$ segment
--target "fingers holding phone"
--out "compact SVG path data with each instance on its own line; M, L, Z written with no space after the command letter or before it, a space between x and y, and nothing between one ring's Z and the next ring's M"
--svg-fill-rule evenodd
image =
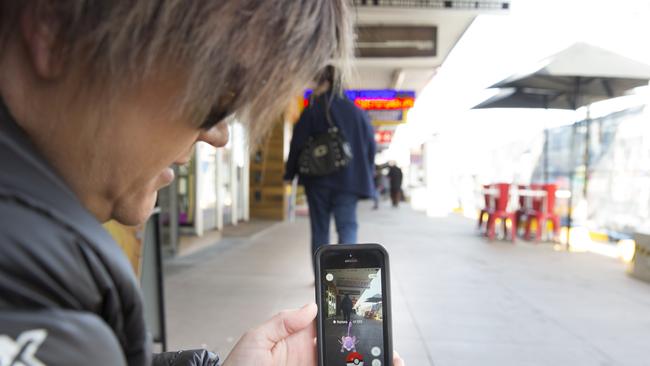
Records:
M284 311L278 314L262 325L246 333L235 346L225 361L224 366L247 366L251 365L266 366L317 366L315 340L316 334L314 320L316 316L317 308L315 304L309 304L300 309Z
M316 295L319 312L313 303L300 309L282 312L264 324L248 332L237 344L225 362L224 366L254 365L267 366L383 366L405 366L404 361L392 349L392 339L389 266L387 252L378 244L323 246L316 254ZM313 324L316 317L316 330Z
M393 366L405 366L405 362L396 351L394 351Z

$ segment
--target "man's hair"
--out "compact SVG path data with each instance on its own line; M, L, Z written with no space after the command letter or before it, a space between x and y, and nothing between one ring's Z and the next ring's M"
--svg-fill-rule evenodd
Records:
M0 0L0 36L4 40L18 32L18 20L24 11L33 11L37 19L55 23L57 31L57 57L69 67L81 70L88 75L88 84L116 90L118 86L133 85L160 70L180 70L190 78L177 111L191 112L198 126L209 113L211 108L227 95L233 99L233 110L248 124L252 137L259 137L273 121L278 118L296 95L328 65L337 64L337 74L346 68L352 53L352 29L347 0L37 0Z

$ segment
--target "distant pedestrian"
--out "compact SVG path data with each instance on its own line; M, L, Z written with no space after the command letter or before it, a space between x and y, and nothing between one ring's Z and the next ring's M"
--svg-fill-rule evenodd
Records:
M299 174L299 182L304 185L308 202L311 228L311 242L313 253L322 245L330 243L330 222L333 215L338 236L338 244L356 244L358 226L356 213L358 199L374 197L375 191L373 177L375 151L374 130L366 113L343 95L332 91L334 70L329 70L319 82L309 107L305 109L294 128L289 155L286 165L285 181L291 181ZM330 174L319 176L304 174L299 171L300 155L310 140L326 133L332 124L337 128L349 146L351 158L347 165Z
M388 178L389 178L390 191L391 199L393 207L398 207L400 202L402 199L402 188L403 175L402 171L393 160L389 164Z
M375 189L373 197L373 209L376 210L379 208L379 203L381 198L382 190L382 181L383 176L381 167L377 166L375 166L374 175L374 181Z
M351 315L353 306L352 301L349 295L350 294L345 294L344 298L341 301L341 309L344 316L344 319L348 324L351 320Z

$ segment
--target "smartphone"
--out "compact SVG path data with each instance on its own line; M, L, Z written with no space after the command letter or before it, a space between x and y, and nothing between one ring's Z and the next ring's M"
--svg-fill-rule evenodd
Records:
M328 245L320 247L315 256L316 278L316 301L319 306L317 329L318 357L320 366L392 366L392 342L389 263L387 251L380 244L356 244L354 245Z

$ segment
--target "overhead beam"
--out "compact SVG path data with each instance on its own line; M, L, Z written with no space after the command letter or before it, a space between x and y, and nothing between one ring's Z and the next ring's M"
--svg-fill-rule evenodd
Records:
M405 77L405 73L404 69L396 69L393 73L390 88L396 90L397 90L401 89L404 82Z
M354 0L354 5L358 7L390 7L415 8L449 9L498 11L509 10L511 1L509 0L424 0Z

